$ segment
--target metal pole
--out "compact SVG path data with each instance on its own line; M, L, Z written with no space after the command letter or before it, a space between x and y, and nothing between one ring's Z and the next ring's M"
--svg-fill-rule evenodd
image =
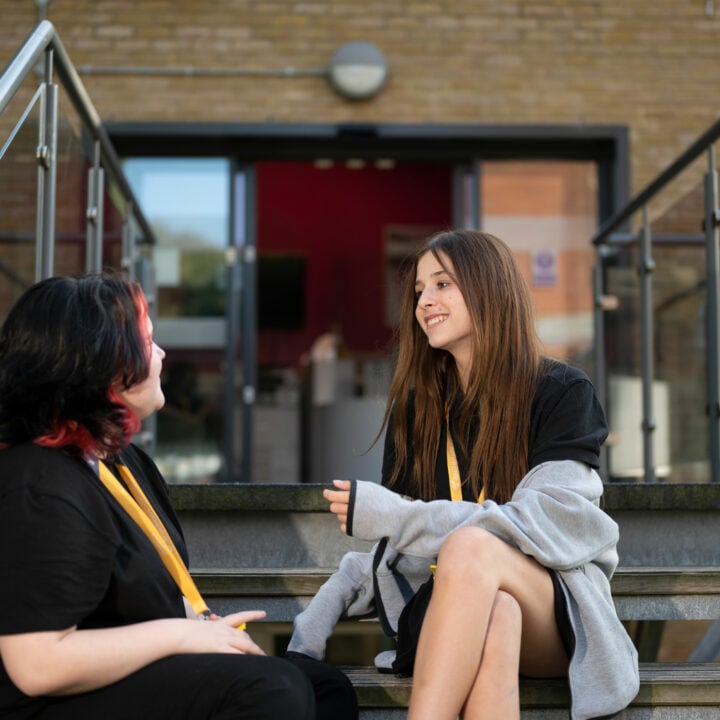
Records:
M241 334L242 276L241 248L232 245L226 249L225 261L228 284L227 294L225 363L224 424L223 442L226 465L225 470L225 482L233 482L237 480L238 454L238 439L236 405L236 375L238 342ZM247 478L241 470L240 481L247 481ZM241 449L243 457L246 450L244 444ZM245 427L245 419L243 415L243 436Z
M242 321L243 330L241 339L243 367L242 390L242 449L241 482L253 482L254 459L253 455L254 431L254 410L256 402L256 354L254 337L256 324L255 318L251 316L256 306L254 298L256 294L257 270L257 253L255 244L247 244L243 250Z
M245 245L242 249L243 254L242 314L242 331L241 344L243 375L242 410L243 414L242 425L242 470L241 481L246 482L253 482L254 460L254 410L256 402L257 371L256 362L257 310L256 298L257 262L255 220L255 177L253 169L249 167L245 169L245 193L243 206L238 204L239 197L234 206L244 208Z
M225 259L227 277L226 312L225 375L225 388L223 408L224 425L223 442L225 464L224 477L225 482L235 482L238 478L238 450L244 453L245 449L244 445L239 448L240 433L238 429L237 398L236 385L238 345L242 330L241 312L242 304L242 250L245 240L244 210L245 196L245 176L233 164L231 168L231 196L229 200L230 214L230 240ZM244 473L240 471L240 480L245 481ZM243 431L245 419L243 415Z
M93 165L88 172L88 202L86 214L86 271L95 272L102 270L103 242L103 208L104 186L104 171L100 164L101 150L99 141L93 142Z
M605 259L617 251L610 246L601 243L596 246L595 264L593 270L593 294L594 298L593 321L594 338L593 353L595 367L593 381L598 399L608 418L609 424L612 411L609 399L607 361L606 334L606 313L618 310L619 300L617 296L606 294L605 279ZM609 456L612 451L612 425L609 429L610 435L606 444L601 447L599 472L605 482L611 479Z
M654 376L653 309L652 305L653 299L652 274L655 268L651 246L652 240L648 209L648 205L643 205L643 227L640 239L640 262L639 266L641 293L641 359L643 419L642 423L643 439L644 474L646 483L656 481L653 451L653 441L656 424L653 413L653 400L652 396Z
M608 413L607 373L605 351L605 323L603 255L604 245L597 245L595 252L595 264L593 270L593 283L594 305L593 315L594 333L594 376L593 380L598 398L603 409ZM609 479L608 447L604 444L601 449L600 456L600 475L605 482Z
M226 258L228 278L226 352L226 387L224 409L225 425L224 438L224 449L227 481L249 483L253 481L253 460L254 410L256 398L256 357L255 345L256 323L255 295L256 255L254 220L254 177L251 167L232 165L232 184L231 221L232 235ZM242 388L240 399L240 414L237 405L237 387L239 383ZM238 354L240 355L242 368L239 382L237 368Z
M26 78L33 72L37 65L43 58L47 48L55 35L54 26L48 21L42 21L30 35L15 56L0 74L0 115L2 114Z
M147 302L150 318L154 326L157 326L158 310L158 299L157 284L154 264L150 258L142 256L138 258L135 264L134 275L141 286ZM141 431L135 439L151 456L155 456L157 449L157 413L155 412L143 420Z
M594 338L593 351L595 358L595 375L594 379L595 387L601 407L607 412L607 384L605 362L605 314L602 307L603 285L603 275L601 251L604 246L600 244L595 250L595 267L593 267L593 295L595 299L593 310L593 334ZM608 479L607 445L603 445L600 454L600 476L604 480Z
M121 242L121 267L130 280L134 280L136 276L134 261L135 257L134 238L135 229L134 225L133 206L132 202L128 202L126 209L126 213L122 227Z
M44 57L44 78L43 85L44 91L41 98L41 111L39 121L39 136L37 152L38 170L36 241L36 281L53 275L54 261L57 149L58 95L57 85L52 84L53 68L53 49L46 49Z
M706 176L705 196L706 216L705 224L706 240L707 274L707 363L710 471L712 482L720 482L720 395L719 340L720 334L719 317L720 295L720 254L718 248L720 237L720 210L718 206L718 176L715 164L714 145L708 147L708 160L709 170Z

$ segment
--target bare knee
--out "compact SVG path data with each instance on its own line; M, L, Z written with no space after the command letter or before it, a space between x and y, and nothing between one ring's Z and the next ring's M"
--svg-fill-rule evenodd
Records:
M472 573L474 569L487 574L493 559L494 554L492 548L503 541L485 530L475 527L464 527L453 532L443 544L438 557L438 572L445 574L455 573L467 576L467 573Z

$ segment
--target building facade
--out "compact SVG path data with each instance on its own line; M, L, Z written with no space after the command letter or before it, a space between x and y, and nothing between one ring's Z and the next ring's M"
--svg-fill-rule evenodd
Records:
M42 17L53 22L126 167L126 172L159 237L153 254L158 286L158 338L168 351L165 382L169 404L158 417L157 456L169 478L179 480L325 481L334 475L376 475L380 448L371 444L380 426L402 260L432 231L455 225L479 226L506 239L525 270L538 311L539 329L549 351L592 370L592 236L598 225L658 174L718 117L708 89L720 66L720 7L713 1L580 0L329 2L145 0L0 0L0 64L5 64ZM700 164L680 176L651 208L655 227L672 235L659 267L670 339L698 332L702 290L688 294L702 276L703 257L692 248L703 214L697 191L705 170ZM615 398L610 414L617 444L610 470L620 478L638 473L637 442L623 425L637 404L636 289L631 252L614 260L607 272L622 307L608 351ZM705 446L687 450L702 433L702 413L687 410L698 422L669 418L669 406L695 408L703 394L702 367L689 369L666 345L656 390L664 428L662 465L693 478ZM32 174L25 188L11 164L26 167L35 145L31 134L18 138L0 170L3 187L6 305L31 274L33 250L27 244ZM59 181L57 272L81 270L84 206L75 200L84 188L86 168L81 131L69 113L61 138L64 155ZM373 44L384 56L389 74L380 91L368 100L349 100L331 86L327 73L336 50L356 40ZM108 212L106 264L118 264L116 221ZM3 119L9 123L33 91L29 85Z

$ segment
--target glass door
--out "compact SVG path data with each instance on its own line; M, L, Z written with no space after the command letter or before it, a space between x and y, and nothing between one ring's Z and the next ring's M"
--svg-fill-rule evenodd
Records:
M234 479L234 417L233 411L235 374L234 351L238 329L239 295L239 256L235 250L239 234L232 216L244 216L242 202L232 210L233 175L230 161L223 158L132 158L124 162L127 176L157 235L157 244L153 249L157 291L156 341L166 352L162 379L167 405L157 414L155 459L168 481L200 483Z

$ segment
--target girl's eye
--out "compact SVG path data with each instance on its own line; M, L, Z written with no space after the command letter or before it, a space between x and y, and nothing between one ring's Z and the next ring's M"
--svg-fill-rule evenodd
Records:
M443 288L448 286L451 284L447 281L439 281L438 283L438 287L441 288Z

